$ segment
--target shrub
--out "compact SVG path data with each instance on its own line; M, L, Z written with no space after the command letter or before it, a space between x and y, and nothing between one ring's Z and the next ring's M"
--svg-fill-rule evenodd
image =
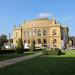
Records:
M45 55L60 55L61 54L61 50L57 48L55 49L51 48L53 49L46 49L41 52Z
M16 49L16 51L19 55L20 54L24 53L24 50L20 49Z
M1 49L5 49L4 45L3 47L2 45Z
M35 51L35 41L33 40L31 40L30 47L30 51L33 52Z
M0 54L4 54L15 53L15 49L10 49L12 50L6 49L2 50L0 50Z
M24 52L24 48L23 44L22 39L19 39L17 43L17 45L16 52L19 53L23 53Z
M56 54L61 55L61 50L59 48L55 48Z

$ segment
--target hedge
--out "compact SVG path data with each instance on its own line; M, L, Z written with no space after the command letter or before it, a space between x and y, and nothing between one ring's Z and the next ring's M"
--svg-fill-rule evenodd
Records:
M4 54L13 53L17 52L14 50L0 50L0 54Z
M47 55L61 55L61 50L59 49L44 49L42 52L42 54Z

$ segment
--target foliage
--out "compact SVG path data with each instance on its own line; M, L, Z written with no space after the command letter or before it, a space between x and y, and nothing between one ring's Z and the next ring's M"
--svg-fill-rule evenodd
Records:
M73 36L69 36L69 40L71 40L75 39L75 37Z
M22 39L18 39L17 45L17 49L24 49L24 48L23 44Z
M9 43L13 43L13 39L8 40L11 42Z
M61 54L61 50L57 48L53 49L53 48L49 49L45 49L41 52L45 55L60 55Z
M7 43L8 39L7 41L7 36L3 34L0 36L0 49L3 45L4 47L4 43Z
M24 48L23 44L22 39L18 39L17 46L17 51L16 49L17 53L23 53L24 52Z
M0 50L0 54L6 54L15 53L15 50L13 49L9 50L11 49L3 49L5 50Z
M30 51L34 52L35 50L35 41L32 39L30 43Z

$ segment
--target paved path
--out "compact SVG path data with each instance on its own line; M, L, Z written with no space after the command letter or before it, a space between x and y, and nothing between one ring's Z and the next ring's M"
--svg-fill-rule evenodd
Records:
M14 64L18 62L19 62L33 58L42 54L43 53L36 53L31 55L20 57L11 59L2 61L0 61L0 68L5 67L5 66Z

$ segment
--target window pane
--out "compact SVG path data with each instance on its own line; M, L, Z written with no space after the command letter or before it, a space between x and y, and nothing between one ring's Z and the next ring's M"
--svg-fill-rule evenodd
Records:
M41 36L41 30L39 28L38 32L38 36Z
M24 40L24 43L26 43L26 40Z
M41 44L41 39L38 39L38 43Z
M36 36L36 29L33 29L33 36Z
M48 43L47 42L46 38L45 40L44 38L44 44Z
M28 43L30 43L30 39L29 38Z
M54 38L53 43L56 43L58 41L55 39Z
M56 29L53 30L53 35L56 35Z
M46 29L44 29L43 32L43 36L46 36Z

